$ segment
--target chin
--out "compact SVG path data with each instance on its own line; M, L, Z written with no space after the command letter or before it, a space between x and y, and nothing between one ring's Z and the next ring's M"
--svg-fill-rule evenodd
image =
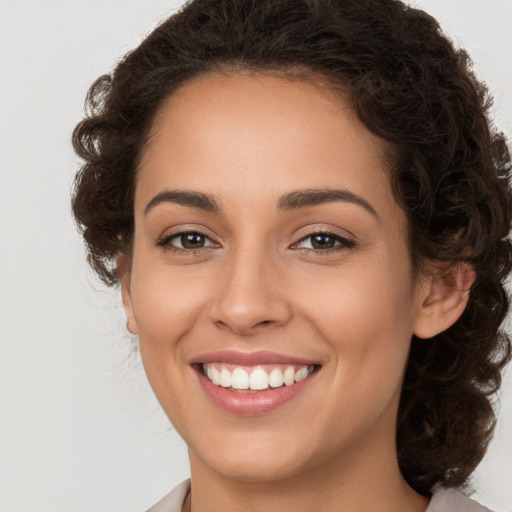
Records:
M287 479L296 475L299 471L300 466L298 466L296 459L289 459L283 460L280 456L275 457L261 456L256 459L250 458L245 454L245 460L240 460L241 458L234 460L226 460L215 464L212 469L226 478L240 481L269 483Z
M255 439L242 443L232 443L226 442L213 445L222 446L223 450L206 450L201 448L199 452L204 463L216 473L226 478L240 481L261 482L268 482L285 480L301 472L301 468L308 466L308 456L302 443L296 446L294 442L278 440L272 442L267 438L264 442L259 439ZM196 457L191 448L190 451L191 459Z

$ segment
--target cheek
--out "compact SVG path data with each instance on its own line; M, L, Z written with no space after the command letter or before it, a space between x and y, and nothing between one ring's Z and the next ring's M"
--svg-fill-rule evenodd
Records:
M151 367L157 367L166 372L164 361L170 357L180 360L181 339L197 324L198 318L205 309L209 290L203 274L194 271L190 266L175 267L165 263L165 258L159 259L140 250L133 258L131 277L131 290L133 313L137 328L141 353L147 371L151 372Z
M180 427L182 419L187 417L188 403L181 398L187 395L187 390L192 385L190 371L185 363L184 351L188 333L197 326L199 317L205 308L207 292L204 285L204 279L184 269L178 270L159 264L154 261L146 265L134 255L131 284L133 311L137 327L140 353L145 372L155 395L176 428Z
M372 265L362 260L343 269L320 276L312 276L309 283L303 281L294 293L298 301L303 304L302 314L316 318L315 323L334 335L343 338L343 333L350 333L354 339L367 340L366 334L384 329L384 332L411 331L413 312L413 281L407 277L407 264L393 263L393 258L381 258L378 265Z
M141 341L148 337L154 342L165 341L169 342L173 339L179 338L193 327L194 321L205 298L206 290L192 277L185 280L181 279L177 276L174 280L171 272L153 275L146 273L132 284L134 313Z
M303 313L316 328L330 348L336 362L334 390L349 389L354 396L366 401L371 397L384 402L399 391L407 359L412 331L414 312L413 284L405 272L393 263L393 257L386 262L383 258L379 266L355 265L330 281L323 280L310 287L307 293L296 291L296 295L301 300ZM353 404L361 403L356 399Z

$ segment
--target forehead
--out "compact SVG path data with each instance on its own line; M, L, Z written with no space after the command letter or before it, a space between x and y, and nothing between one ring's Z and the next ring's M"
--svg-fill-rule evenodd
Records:
M187 83L169 97L156 114L149 140L140 165L135 202L146 200L164 189L191 189L204 191L222 197L236 189L239 200L282 195L293 188L345 188L376 203L392 201L385 156L387 148L386 143L366 129L350 106L346 97L319 83L264 74L233 73L207 75Z

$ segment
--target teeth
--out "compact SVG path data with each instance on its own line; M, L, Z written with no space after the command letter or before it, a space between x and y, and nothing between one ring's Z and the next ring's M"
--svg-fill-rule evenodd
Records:
M283 385L284 381L283 374L281 370L277 368L274 368L269 375L268 381L270 386L274 388L280 387Z
M269 384L269 377L267 373L262 369L257 368L250 375L250 386L249 386L251 390L263 390L268 388Z
M232 379L231 372L225 368L222 368L222 369L220 373L220 386L227 388L232 386Z
M295 383L295 372L293 367L288 367L284 373L283 377L285 385L289 386Z
M234 389L249 389L250 383L249 376L247 372L240 368L236 368L232 373L232 384L231 384Z
M214 366L210 366L212 367L208 367L208 376L211 381L216 385L220 385L221 382L220 373ZM210 369L211 371L211 377L210 374Z
M235 367L232 372L221 363L209 363L203 365L203 373L215 384L225 388L230 388L238 390L251 390L258 391L265 390L269 388L277 388L284 385L290 386L307 378L314 370L314 365L302 366L296 369L294 366L288 366L283 370L277 367L273 368L269 373L260 367L256 367L249 372L240 367Z
M299 382L307 377L309 373L308 370L309 369L304 367L300 369L295 373L295 382Z

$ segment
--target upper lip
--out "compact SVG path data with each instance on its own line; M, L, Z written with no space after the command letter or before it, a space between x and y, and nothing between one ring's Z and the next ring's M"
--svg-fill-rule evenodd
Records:
M304 359L279 353L267 351L244 352L229 350L216 351L205 353L193 358L189 364L195 364L219 362L243 366L252 366L266 364L287 364L304 365L319 364L318 361Z

